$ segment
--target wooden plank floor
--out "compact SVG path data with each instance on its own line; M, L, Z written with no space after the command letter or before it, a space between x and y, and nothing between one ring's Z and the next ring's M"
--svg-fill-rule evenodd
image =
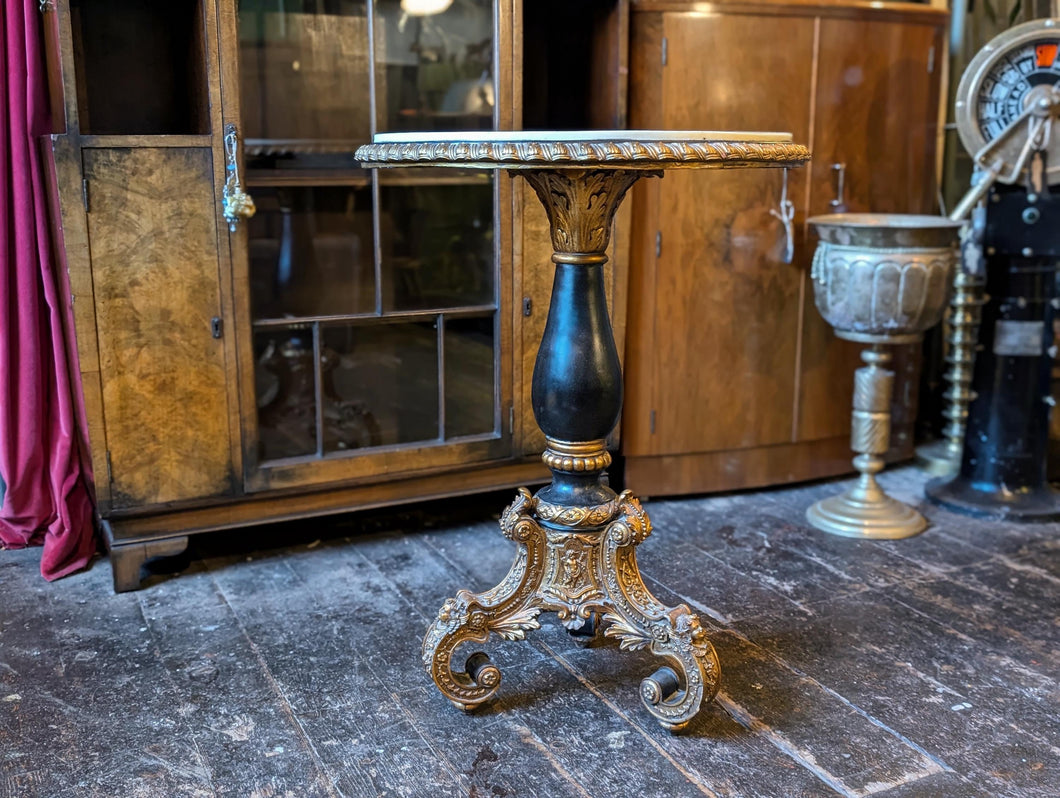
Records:
M702 616L723 661L723 690L681 736L664 732L639 703L637 687L656 662L644 652L624 653L607 640L579 649L552 618L526 642L488 646L506 679L496 703L464 716L438 694L419 664L421 635L444 599L462 587L485 590L506 574L514 549L495 529L502 496L200 538L190 568L177 577L156 576L138 593L112 595L108 563L51 585L39 578L39 550L0 553L0 796L7 798L234 796L277 798L380 796L602 796L875 796L1056 798L1060 787L1060 527L985 523L924 507L935 525L920 538L899 542L859 542L829 537L807 528L801 516L810 501L838 490L840 482L764 492L647 503L657 531L638 551L649 587L667 604L688 603ZM885 475L884 483L903 499L920 502L923 476L907 467Z

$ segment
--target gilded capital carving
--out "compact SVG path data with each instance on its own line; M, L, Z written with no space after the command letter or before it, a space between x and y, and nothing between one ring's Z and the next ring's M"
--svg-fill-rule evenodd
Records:
M642 176L661 176L660 172L645 172L630 170L541 169L523 171L519 173L529 182L543 205L549 220L553 247L556 253L602 254L608 246L613 218L627 191Z

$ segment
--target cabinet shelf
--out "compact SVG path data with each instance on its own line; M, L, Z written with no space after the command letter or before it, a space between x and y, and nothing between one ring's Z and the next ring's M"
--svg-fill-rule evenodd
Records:
M371 175L365 170L280 169L248 169L245 182L248 187L291 187L332 186L367 187L371 185Z
M500 434L495 431L478 434L431 438L386 446L379 446L368 449L346 449L314 454L277 458L264 461L270 467L302 466L323 461L339 461L360 456L407 452L415 452L429 448L490 441L500 438Z
M346 139L287 139L247 138L244 142L244 148L246 156L266 156L316 154L353 153L359 146L369 143L368 140Z
M178 134L171 135L163 134L110 134L106 135L83 135L80 140L81 147L95 149L140 147L151 148L209 148L213 146L213 139L212 135Z
M488 185L493 178L488 171L469 171L448 169L393 169L379 170L379 182L381 186L443 186L466 185Z
M401 311L387 311L382 313L338 314L277 318L269 318L254 320L252 324L255 330L280 329L296 330L309 328L316 324L353 324L378 323L396 323L439 316L450 318L459 318L493 314L496 310L496 304L482 305L456 306L449 308L441 308Z
M369 170L279 169L248 169L245 183L249 187L287 187L336 186L367 187L372 184ZM434 186L485 185L492 179L488 173L456 170L429 170L410 169L406 170L381 170L377 181L382 186Z

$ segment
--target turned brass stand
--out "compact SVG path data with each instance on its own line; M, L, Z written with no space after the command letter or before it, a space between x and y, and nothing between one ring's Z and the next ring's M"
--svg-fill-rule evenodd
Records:
M483 652L471 654L462 670L453 670L453 659L462 644L487 642L491 632L507 640L519 640L536 627L541 612L555 612L569 631L592 635L601 627L626 650L647 649L667 663L640 684L643 703L664 727L675 730L685 726L717 689L720 670L717 655L695 615L684 605L668 608L652 596L639 575L634 549L651 534L651 522L629 491L616 495L601 478L611 459L604 442L620 416L622 392L621 369L607 313L603 270L613 217L628 189L642 176L661 176L661 169L672 167L792 166L804 162L809 154L783 134L693 134L604 131L591 133L400 134L380 136L357 152L357 158L368 166L405 165L455 165L515 169L532 184L550 220L555 278L548 317L532 378L533 412L548 441L543 460L553 473L552 483L534 495L523 488L501 517L502 533L518 545L514 565L500 584L482 594L461 590L444 604L423 642L423 663L442 693L461 709L470 709L492 698L501 683L501 673Z
M857 482L844 493L817 501L807 511L807 520L816 528L845 537L899 539L919 534L927 527L927 521L918 511L886 494L875 478L885 467L884 455L890 447L891 414L890 410L895 373L887 368L893 355L884 348L884 344L912 343L920 340L920 335L894 336L880 341L849 335L839 332L838 336L871 344L860 355L867 365L856 370L852 417L851 449L858 454L852 462L859 475Z
M949 466L945 473L956 472L960 465L970 404L974 396L971 387L983 305L983 279L958 269L954 281L954 295L952 301L949 333L947 337L949 349L946 358L948 368L945 377L950 384L943 397L947 400L947 408L942 415L948 420L943 431L947 444L946 458Z

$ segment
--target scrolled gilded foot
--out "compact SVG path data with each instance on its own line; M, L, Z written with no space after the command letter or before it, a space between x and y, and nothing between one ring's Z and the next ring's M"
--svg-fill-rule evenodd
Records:
M621 515L609 526L605 547L605 570L612 607L602 618L607 627L604 635L617 639L623 650L648 649L667 663L641 683L641 698L650 713L668 730L677 731L685 727L697 713L704 699L709 700L717 693L721 664L698 619L687 606L666 607L651 594L641 579L635 557L635 546L651 535L651 523L638 501L627 492L620 496Z
M685 727L698 712L703 701L713 699L717 692L720 673L720 665L715 649L707 638L698 618L686 606L682 605L670 610L665 640L654 640L650 647L653 653L663 658L680 669L664 668L674 674L677 684L650 677L641 683L641 698L645 705L665 728L676 732Z
M422 654L424 666L442 693L456 706L464 710L470 710L488 700L495 694L501 683L501 672L482 651L468 657L463 671L453 671L452 659L458 647L469 642L486 643L492 631L507 640L524 640L526 631L539 628L540 607L534 606L534 597L541 580L545 546L545 535L532 516L532 496L526 489L520 489L515 501L502 513L501 526L504 535L519 545L514 563L503 581L491 590L477 594L461 589L455 597L445 601L424 639Z

